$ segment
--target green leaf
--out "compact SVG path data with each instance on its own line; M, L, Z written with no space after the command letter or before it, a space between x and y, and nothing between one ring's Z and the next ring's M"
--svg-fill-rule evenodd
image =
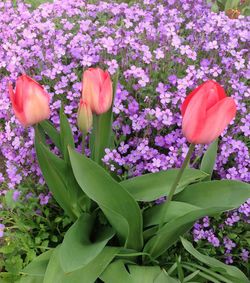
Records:
M209 181L191 185L174 197L174 200L188 203L192 205L204 208L215 207L228 207L228 209L233 209L239 207L243 203L250 197L250 184L244 183L239 181L227 180L215 181Z
M210 144L202 159L201 163L200 170L207 173L209 176L204 179L203 181L207 181L211 180L211 178L213 171L217 155L218 145L218 139L217 139L212 143Z
M24 274L21 278L20 283L42 283L44 278L44 276L49 260L53 251L54 250L50 250L42 254L36 258L27 266L23 269L22 274Z
M199 209L199 207L191 205L187 203L181 202L171 201L166 215L165 216L164 222L168 222L175 218L183 215L189 212L194 210ZM161 215L162 215L162 211L164 206L164 204L160 204L162 205L156 205L145 210L143 216L144 222L143 220L144 226L144 227L148 227L150 226L159 224Z
M178 237L182 235L188 231L196 220L207 215L211 215L222 212L228 209L227 207L211 207L213 208L199 209L195 210L188 213L182 216L173 219L167 223L159 230L157 234L152 237L145 245L144 252L151 254L152 258L157 258L170 248L178 239Z
M181 241L185 249L192 255L197 259L203 263L211 267L214 271L218 272L235 283L249 283L249 281L247 277L246 277L244 273L234 266L227 265L214 258L204 255L197 251L190 242L181 237Z
M70 228L65 235L63 242L60 248L59 255L61 265L63 270L67 273L83 267L93 260L103 249L111 238L114 236L114 232L111 228L107 227L99 232L96 236L96 241L92 243L90 240L90 236L93 228L94 222L94 218L87 214L83 214Z
M82 283L84 279L84 283L94 283L97 279L113 259L119 250L119 248L111 247L105 247L98 256L93 259L92 261L82 268L81 268L69 273L64 273L60 265L59 253L60 247L59 245L53 253L50 260L48 265L43 283Z
M137 250L141 250L143 245L142 232L142 217L140 209L138 205L130 194L117 182L101 167L90 159L77 153L73 149L69 148L69 152L71 163L76 180L84 192L93 200L98 203L98 204L108 219L111 224L125 243L125 247Z
M72 196L68 190L66 185L62 177L62 173L65 167L65 162L51 152L49 150L39 139L39 133L36 127L35 142L35 147L38 161L43 174L45 180L54 197L58 203L64 210L68 216L70 216L73 220L77 218L72 208Z
M69 145L72 149L73 148L75 147L74 140L70 124L69 123L67 117L64 113L64 110L63 105L60 110L60 134L63 157L67 164L68 162L69 164L68 147Z
M167 272L163 269L161 273L158 276L153 282L154 283L180 283L180 281L174 278L169 276Z
M39 124L48 135L53 142L60 151L62 150L60 136L59 132L57 131L53 125L53 124L46 120L43 121L39 123Z
M156 282L158 283L165 282L169 282L167 281L160 281L157 279L162 272L161 268L158 266L147 266L131 265L127 265L127 269L126 269L124 261L120 260L119 260L110 264L108 267L101 276L100 279L106 283L117 283L119 277L119 283L152 283Z
M176 178L177 174L180 169L172 169L170 170L157 172L155 173L151 173L136 177L120 182L121 185L138 201L148 202L153 201L163 196L167 196L170 190L172 184ZM193 169L186 169L184 172L180 182L176 190L176 194L183 190L185 187L191 183L197 182L207 177L207 174L199 170Z
M117 283L117 278L119 278L119 283L134 283L132 278L131 277L130 273L128 273L124 264L124 261L122 260L117 260L115 261L109 265L101 275L100 278L103 282L108 283Z

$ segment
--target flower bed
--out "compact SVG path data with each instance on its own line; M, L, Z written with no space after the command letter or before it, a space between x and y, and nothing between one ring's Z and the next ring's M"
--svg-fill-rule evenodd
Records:
M180 130L181 119L179 111L180 106L188 92L203 81L209 79L215 79L224 86L229 96L233 97L237 103L238 113L234 124L224 132L219 144L219 152L216 166L215 177L250 181L250 174L248 170L250 160L248 147L250 118L248 107L250 94L247 88L247 81L250 77L248 61L249 55L247 41L249 33L249 18L244 17L234 20L228 18L224 13L216 14L211 12L205 1L164 1L141 1L131 6L125 3L101 2L93 5L80 0L62 1L44 4L33 12L20 2L14 9L10 1L0 4L0 74L0 145L2 158L0 165L1 170L0 179L2 189L13 189L31 174L42 182L41 174L35 159L35 153L33 147L33 129L23 129L14 117L10 106L7 89L8 80L15 80L20 73L24 72L33 77L46 87L51 96L52 122L59 125L58 111L63 99L65 106L65 112L73 126L76 142L80 145L80 134L75 126L77 105L81 92L81 70L97 64L108 70L113 75L120 66L120 79L114 109L116 116L113 126L116 134L116 149L107 149L104 161L111 170L117 172L121 179L180 166L188 149L187 143ZM197 145L196 154L205 150ZM200 161L193 159L194 168Z

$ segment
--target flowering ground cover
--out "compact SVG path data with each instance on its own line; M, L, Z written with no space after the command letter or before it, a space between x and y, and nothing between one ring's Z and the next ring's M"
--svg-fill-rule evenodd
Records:
M9 1L0 3L0 135L1 162L0 184L2 193L12 190L14 200L18 201L21 190L21 184L31 176L34 183L43 183L33 147L34 132L32 128L24 129L14 117L10 104L7 85L9 80L14 81L18 75L24 72L38 80L44 86L51 96L52 122L59 125L58 111L63 100L66 112L72 125L76 143L81 147L81 135L75 125L78 102L81 92L81 80L82 70L96 65L108 70L112 76L119 68L120 76L114 108L115 117L114 126L116 142L114 149L107 149L104 161L110 170L117 173L121 180L149 172L155 172L180 166L188 149L187 140L182 136L181 127L180 106L187 94L204 80L214 79L224 86L228 95L234 98L237 104L237 118L224 132L219 142L219 150L214 177L240 180L250 182L250 164L249 147L250 125L249 102L250 93L248 86L250 75L248 39L250 31L249 18L241 16L237 19L229 19L224 13L214 14L205 1L183 0L156 1L152 0L139 1L134 4L118 3L111 1L92 2L79 0L59 0L52 3L45 3L33 11L21 1L14 5ZM249 214L249 201L236 211L224 217L209 222L207 218L196 224L193 230L194 240L219 256L223 256L228 263L247 261L248 257L247 242L250 236L245 232ZM46 205L50 198L45 191L39 191L40 206ZM196 168L201 161L193 156L192 166ZM204 146L196 146L196 155L204 151ZM0 235L4 236L5 227L3 222L0 227Z

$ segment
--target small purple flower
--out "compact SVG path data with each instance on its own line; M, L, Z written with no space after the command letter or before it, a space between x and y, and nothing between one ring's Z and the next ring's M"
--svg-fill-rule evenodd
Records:
M14 201L17 201L19 198L21 194L21 192L17 190L14 190L12 197Z
M249 255L249 251L243 248L241 254L240 254L243 261L248 262Z
M0 237L1 239L4 235L5 224L4 226L4 224L0 224Z

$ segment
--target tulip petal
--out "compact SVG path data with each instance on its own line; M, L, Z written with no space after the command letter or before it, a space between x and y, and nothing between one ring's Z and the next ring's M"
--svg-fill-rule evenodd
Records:
M111 107L113 98L112 83L112 82L109 75L104 82L104 83L101 90L99 98L99 108L98 108L96 113L99 114L106 112Z
M14 92L13 87L11 83L10 82L8 86L9 88L9 93L13 108L15 114L17 118L23 126L27 126L27 123L24 112L23 111L23 106L19 104L23 102L22 101L18 101L19 105L18 106L15 99L16 95Z
M208 98L207 105L207 109L209 109L209 108L220 100L225 98L226 96L224 89L216 82L212 80L209 80L205 82L192 91L186 98L183 103L181 107L181 112L182 116L184 116L186 109L189 103L194 95L200 95L200 92L204 92L207 94Z
M215 105L207 111L206 118L202 131L199 137L198 136L199 143L203 144L207 144L211 142L216 139L220 135L235 116L236 114L236 105L233 99L234 98L227 97L222 100L221 100Z
M193 96L188 105L187 106L182 122L182 130L185 137L186 137L188 141L192 143L196 143L196 139L199 135L203 128L206 116L206 103L207 97L205 92L202 92L198 95Z

